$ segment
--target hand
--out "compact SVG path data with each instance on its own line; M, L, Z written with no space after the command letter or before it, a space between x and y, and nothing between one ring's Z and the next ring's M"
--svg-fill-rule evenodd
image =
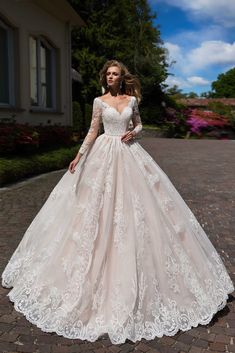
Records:
M69 167L70 168L68 168L71 173L74 173L76 165L77 165L80 159L81 158L76 158L70 162Z
M128 142L128 141L133 139L135 135L136 134L132 131L127 131L123 136L122 134L121 141L124 142Z

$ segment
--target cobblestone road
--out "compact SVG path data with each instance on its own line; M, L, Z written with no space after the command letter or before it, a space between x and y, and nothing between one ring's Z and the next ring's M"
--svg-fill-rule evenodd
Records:
M235 141L196 140L159 139L151 138L144 138L139 141L147 150L167 174L194 213L222 257L233 280L235 283L235 239L234 235L235 223ZM213 352L235 352L235 295L231 295L227 306L215 316L211 323L205 326L200 326L184 333L181 332L172 337L157 338L151 341L144 340L134 343L128 341L120 345L112 345L108 337L104 336L94 343L80 340L71 340L49 333L45 333L27 321L23 315L16 312L6 296L9 290L0 287L0 352L26 352L59 353L125 353L130 352L141 353L145 352L154 353L160 352L165 353L188 352L192 353ZM65 170L62 170L38 177L0 189L1 212L0 267L1 273L29 224L44 203L53 187L59 181Z

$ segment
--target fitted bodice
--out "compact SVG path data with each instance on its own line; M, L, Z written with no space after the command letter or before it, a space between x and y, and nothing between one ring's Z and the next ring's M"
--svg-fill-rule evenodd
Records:
M99 100L99 104L101 104L102 114L102 120L105 134L112 135L122 135L128 130L129 124L133 114L133 97L130 97L128 104L125 107L121 112L119 112L113 107L108 104L97 97L98 98L95 98Z
M104 101L99 97L94 98L91 124L88 132L79 150L80 154L84 154L92 144L95 140L98 134L100 123L103 122L104 130L107 135L119 136L124 134L128 129L131 118L133 123L134 128L132 131L135 136L142 128L142 124L139 112L137 100L135 96L130 96L129 100L127 104L121 112L119 112L113 107Z

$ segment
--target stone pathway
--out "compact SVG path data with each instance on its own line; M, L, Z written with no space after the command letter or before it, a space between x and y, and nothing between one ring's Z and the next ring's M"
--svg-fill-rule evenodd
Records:
M235 239L234 235L235 223L235 141L199 140L190 140L142 138L139 142L152 156L169 177L196 216L223 259L232 278L235 283ZM120 345L112 345L109 339L106 335L93 343L80 340L72 340L64 338L55 334L45 333L27 321L23 315L18 313L13 309L13 305L8 299L7 294L10 290L0 287L0 352L61 353L125 353L129 352L142 353L172 353L235 352L235 295L231 295L228 304L223 310L216 314L211 323L205 326L200 326L183 333L181 332L172 337L163 337L148 341L144 339L135 343L128 341ZM40 176L0 189L0 225L1 229L0 250L0 268L2 272L8 260L17 246L29 224L46 200L50 192L66 170L62 170Z

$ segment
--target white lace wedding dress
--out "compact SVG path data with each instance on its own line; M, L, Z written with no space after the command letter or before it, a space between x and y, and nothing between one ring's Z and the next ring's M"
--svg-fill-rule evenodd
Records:
M94 342L100 335L108 333L112 344L119 344L128 339L134 342L143 338L148 340L165 335L173 335L179 330L185 331L199 324L208 324L215 313L224 307L229 294L234 290L233 284L218 254L193 214L164 172L135 139L127 143L121 141L120 136L128 129L131 118L137 134L142 128L136 97L130 96L129 103L121 113L98 97L94 99L92 119L90 129L80 149L82 156L73 175L67 170L55 187L25 233L20 243L10 259L2 274L2 286L12 289L7 293L16 310L24 314L28 320L46 332L55 332L63 337L85 339ZM103 123L105 132L96 138L101 120Z

